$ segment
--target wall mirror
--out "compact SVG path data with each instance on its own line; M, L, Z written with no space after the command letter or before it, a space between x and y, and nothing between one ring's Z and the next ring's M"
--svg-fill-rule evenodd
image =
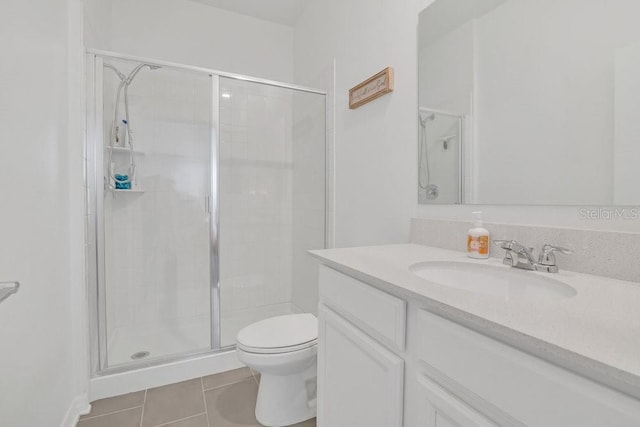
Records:
M420 13L418 33L419 85L419 173L418 192L420 204L495 204L640 206L640 0L437 0Z

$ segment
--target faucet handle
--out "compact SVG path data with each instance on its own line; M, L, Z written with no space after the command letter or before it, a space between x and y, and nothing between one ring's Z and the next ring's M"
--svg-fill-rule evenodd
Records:
M555 252L557 252L565 255L569 255L573 254L573 250L548 244L545 244L542 248L540 253L539 260L539 264L547 266L556 266Z
M547 253L558 252L567 255L572 255L574 251L571 249L569 249L561 247L548 244L545 244L542 248L542 253Z
M494 244L498 245L503 249L508 250L512 250L518 252L524 252L529 251L531 254L534 250L534 248L527 247L521 244L515 240L504 240L496 239L498 240L493 240Z
M521 268L533 269L535 268L534 249L526 247L515 240L495 240L493 241L506 251L503 263L515 267L521 265L528 266ZM525 259L521 261L521 256Z
M495 239L497 240L493 240L493 243L500 246L503 249L509 250L514 248L514 246L518 244L518 242L514 240L505 240Z

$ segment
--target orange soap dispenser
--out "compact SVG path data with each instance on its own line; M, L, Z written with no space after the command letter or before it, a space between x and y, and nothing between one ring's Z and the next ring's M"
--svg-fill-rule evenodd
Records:
M467 253L469 257L477 259L487 259L489 256L490 234L488 230L483 227L482 212L477 211L472 213L476 218L474 223L474 227L468 230L467 247Z

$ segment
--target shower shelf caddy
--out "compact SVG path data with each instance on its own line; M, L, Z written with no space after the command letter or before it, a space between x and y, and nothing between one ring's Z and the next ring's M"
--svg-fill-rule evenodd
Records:
M125 147L111 146L107 146L106 145L105 150L110 150L114 153L129 154L129 148ZM133 153L135 155L144 155L144 152L134 150Z
M107 145L105 148L106 152L110 150L113 154L129 154L131 150L127 147L124 147ZM129 189L123 189L107 188L112 193L136 193L138 194L146 192L144 190L136 187ZM133 153L135 155L144 155L144 152L134 150Z

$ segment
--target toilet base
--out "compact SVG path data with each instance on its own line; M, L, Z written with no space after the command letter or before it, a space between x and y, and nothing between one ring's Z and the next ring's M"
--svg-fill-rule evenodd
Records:
M267 373L261 374L255 412L256 418L262 425L270 427L286 426L302 422L316 416L317 408L316 398L317 380L317 364L314 357L313 363L301 372L287 375L275 375Z
M256 420L266 427L281 427L303 422L316 416L317 408L317 319L311 313L280 316L264 320L251 325L240 331L237 338L236 353L240 361L260 374L260 380L255 411Z

